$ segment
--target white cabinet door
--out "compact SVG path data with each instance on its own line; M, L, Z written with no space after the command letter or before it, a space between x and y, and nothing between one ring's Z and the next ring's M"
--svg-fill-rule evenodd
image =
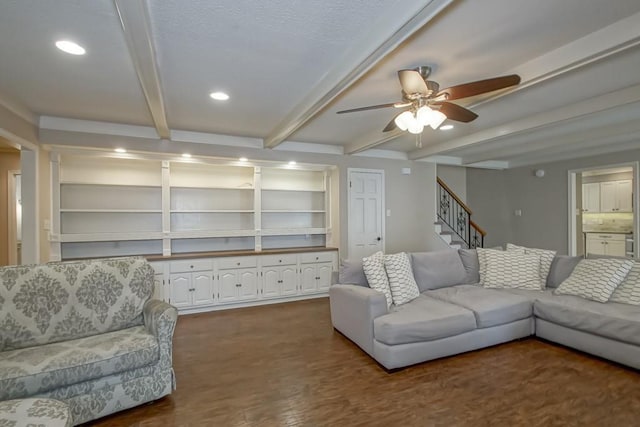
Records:
M632 180L622 180L617 182L616 191L616 212L633 212L632 199Z
M332 263L321 263L323 264L318 264L316 268L317 272L317 289L320 291L326 291L330 288L333 268Z
M604 240L593 237L594 236L587 235L586 244L586 253L594 255L605 255L605 244Z
M245 300L256 299L258 295L257 284L257 269L251 268L252 269L239 270L238 273L239 284L241 285L239 288L239 299Z
M158 274L154 275L154 287L152 297L152 299L157 299L163 301L164 299L164 278L163 274Z
M219 277L219 302L224 303L237 301L238 297L238 290L240 283L238 279L238 275L236 270L228 270L224 271L221 271Z
M626 256L626 245L625 241L615 240L606 241L605 248L606 255L624 257Z
M600 183L600 212L616 212L617 204L617 183L613 181L608 182L604 182Z
M600 183L588 183L582 185L582 204L583 212L590 212L588 213L600 212Z
M285 266L281 268L280 275L281 285L280 289L281 295L293 295L297 294L298 288L298 277L297 272L295 266Z
M302 293L313 293L317 291L317 276L316 265L312 264L302 265L300 279L300 287Z
M214 300L213 293L213 274L210 272L195 272L191 273L192 279L191 287L193 296L193 300L192 301L193 305L202 305L213 304Z
M265 267L262 272L263 282L263 289L262 296L266 298L276 297L280 295L280 280L281 280L280 276L281 268L279 267Z
M183 307L188 307L192 305L191 282L190 273L178 273L170 275L170 303L178 308Z

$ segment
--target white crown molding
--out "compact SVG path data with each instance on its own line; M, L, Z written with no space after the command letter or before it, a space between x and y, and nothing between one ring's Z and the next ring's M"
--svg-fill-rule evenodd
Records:
M339 145L326 144L312 143L296 142L292 141L285 141L273 149L279 151L286 151L301 152L325 154L342 155L344 154L344 147Z
M419 159L416 161L424 162L440 164L444 165L457 166L463 166L462 160L460 157L441 155L435 155Z
M170 133L170 140L178 142L187 142L204 144L217 145L240 147L245 147L261 149L262 147L262 140L258 138L236 136L199 132L180 130L172 130Z
M158 135L153 127L105 122L84 120L49 116L41 116L39 123L40 129L46 129L76 132L91 133L109 135L137 137L153 139L158 139Z
M312 89L296 107L292 109L264 140L264 147L273 148L283 142L291 135L319 112L335 98L359 79L365 73L394 50L398 46L434 18L454 0L430 0L425 6L424 1L405 1L401 4L405 10L409 11L409 15L400 26L394 21L392 16L383 16L371 26L372 31L364 34L358 39L349 44L341 59L335 62L340 65L335 67L325 74L319 82L315 82Z
M355 156L364 157L380 158L385 159L404 160L408 160L408 156L406 152L391 150L376 149L372 149L352 154Z
M6 95L0 93L0 105L19 117L34 125L38 125L38 116L32 112L24 105L14 100L9 99Z
M489 161L485 161L474 163L464 165L465 167L485 169L489 169L500 170L509 169L511 165L510 162L506 161L491 160Z
M519 66L504 74L516 73L522 77L522 82L513 88L499 92L479 102L471 104L466 108L473 108L527 88L547 81L624 51L628 50L640 45L640 36L637 30L640 26L640 12L630 16L538 57ZM390 139L387 134L382 138L373 137L369 139L363 139L351 145L344 151L348 154L363 149L372 148L382 144L402 134L402 132ZM410 158L415 159L433 154L433 152L425 154L420 150L416 150L410 154ZM436 147L447 142L434 145Z

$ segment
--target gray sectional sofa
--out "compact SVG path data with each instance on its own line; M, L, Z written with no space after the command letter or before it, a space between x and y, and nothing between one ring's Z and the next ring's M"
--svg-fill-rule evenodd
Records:
M172 363L172 338L177 318L177 310L167 303L150 299L153 287L154 271L144 258L125 258L4 267L0 268L0 401L18 402L24 398L56 399L66 403L71 411L75 425L160 398L171 393L175 384Z
M518 289L487 289L479 285L478 260L475 250L443 251L411 254L411 263L415 279L421 292L419 297L404 305L388 307L383 294L368 287L360 262L344 261L336 284L330 288L331 317L334 328L351 340L387 369L393 369L502 343L534 335L635 368L640 370L640 306L610 302L600 303L574 296L553 294L553 289L569 276L579 261L579 257L555 256L546 283L547 289L539 291Z

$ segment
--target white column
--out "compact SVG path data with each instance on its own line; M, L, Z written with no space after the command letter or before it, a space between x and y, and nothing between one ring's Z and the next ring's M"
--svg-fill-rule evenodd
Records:
M21 169L22 191L21 197L22 205L22 264L39 263L39 230L38 199L38 152L29 150L23 148L21 152Z

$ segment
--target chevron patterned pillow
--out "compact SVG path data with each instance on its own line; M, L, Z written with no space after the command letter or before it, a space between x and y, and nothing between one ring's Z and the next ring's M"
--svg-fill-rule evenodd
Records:
M583 259L577 265L569 277L559 285L553 294L562 295L572 295L599 302L606 303L619 285L623 282L634 264L633 260L617 259Z
M391 306L393 302L387 274L385 270L384 257L383 253L379 251L368 257L363 258L362 261L363 269L369 285L369 287L379 292L383 293L387 301L387 307Z
M479 269L479 274L480 284L484 284L484 281L486 273L487 266L486 253L490 251L497 252L505 252L501 249L489 248L477 248L476 250L478 259ZM524 250L512 250L515 252L524 253Z
M543 283L540 279L540 258L538 255L521 253L516 251L487 251L485 255L487 266L483 286L486 288L513 288L533 290L543 290Z
M634 261L633 266L624 280L615 290L608 301L613 302L635 305L640 305L640 262Z
M543 249L531 248L524 247L509 243L507 243L506 248L507 251L523 251L527 254L532 254L540 256L540 276L542 283L546 286L547 277L548 277L552 263L556 255L556 251Z
M385 267L389 281L393 301L395 305L401 305L411 301L420 295L420 291L414 278L412 269L408 255L403 252L397 254L385 255L384 260Z

